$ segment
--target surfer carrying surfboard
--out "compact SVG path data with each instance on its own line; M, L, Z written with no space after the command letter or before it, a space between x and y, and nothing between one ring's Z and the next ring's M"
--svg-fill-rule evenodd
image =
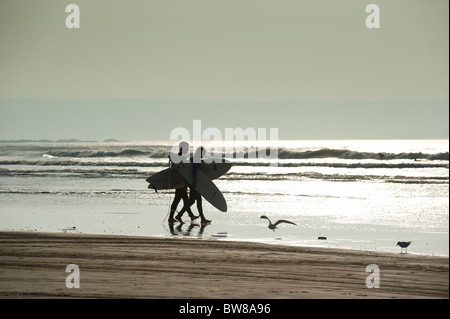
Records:
M187 183L183 188L177 188L175 191L175 197L171 205L169 217L168 221L170 225L171 224L177 221L182 222L180 213L174 219L174 214L179 203L183 198L183 208L181 212L187 211L192 221L200 217L194 215L190 209L189 200L187 193ZM183 141L179 143L179 151L178 156L183 157L188 153L189 149L189 144ZM173 163L169 154L169 160L170 166L173 166Z
M205 148L199 148L194 156L190 158L185 154L189 148L189 144L180 144L179 156L176 152L170 153L170 167L154 174L145 180L149 183L148 188L153 189L156 191L160 189L177 189L175 198L171 206L169 223L177 221L182 222L181 218L184 212L189 211L191 206L197 201L197 205L203 225L211 222L204 217L202 207L202 198L206 199L212 206L223 212L227 212L227 203L222 193L212 181L227 173L233 164L225 160L217 162L214 160L211 164L206 161L202 162L202 159L205 155ZM185 202L183 208L175 218L173 216L181 199ZM190 188L191 192L189 198L187 195L187 190L186 186ZM195 219L193 213L190 218Z
M185 204L183 208L177 215L175 218L176 220L181 221L182 216L187 210L188 214L191 206L197 201L197 209L199 213L201 220L201 224L210 224L211 220L206 219L203 213L202 202L202 197L200 193L195 189L197 185L197 178L198 172L201 168L201 162L202 158L206 155L206 151L204 147L200 146L196 151L193 157L190 158L190 162L194 165L192 165L193 171L192 170L193 181L189 186L190 192L189 203L184 202Z

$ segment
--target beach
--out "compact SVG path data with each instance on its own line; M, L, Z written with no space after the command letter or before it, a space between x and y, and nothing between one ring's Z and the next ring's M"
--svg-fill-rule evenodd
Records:
M3 231L0 235L0 298L139 298L162 299L252 299L379 298L449 298L449 257L342 249L334 249L318 247L299 247L247 242L197 239L191 238L168 238L139 236L95 235L72 233L54 233ZM379 269L379 288L367 288L366 279L374 274L374 265ZM78 279L72 277L75 273L65 269L69 265L78 265ZM66 281L69 276L71 283L79 282L79 288L68 288ZM377 281L370 279L369 286Z

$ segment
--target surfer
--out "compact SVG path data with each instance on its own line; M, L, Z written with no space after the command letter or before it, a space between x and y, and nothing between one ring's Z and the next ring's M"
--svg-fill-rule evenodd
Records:
M182 198L184 203L182 211L179 213L187 211L192 221L200 217L194 215L190 209L189 200L187 192L187 184L183 188L179 188L175 190L175 197L171 205L169 217L168 221L170 225L171 224L177 221L182 222L180 213L174 219L174 214L179 203ZM189 149L189 144L183 141L179 143L179 149L178 156L183 157L188 153ZM169 161L171 167L173 164L169 154Z
M200 193L195 190L196 185L197 181L198 170L201 169L201 160L206 154L205 148L201 146L196 151L193 157L190 158L190 160L193 165L193 181L191 185L189 185L190 191L190 195L188 204L184 206L182 210L179 212L175 218L176 220L180 220L185 211L189 212L192 205L197 201L197 209L199 213L201 220L201 224L210 224L211 220L206 219L203 213L202 202L202 197Z

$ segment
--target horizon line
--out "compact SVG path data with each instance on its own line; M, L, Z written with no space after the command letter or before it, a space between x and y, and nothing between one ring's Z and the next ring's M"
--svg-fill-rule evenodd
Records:
M20 138L18 139L0 139L0 143L31 143L35 142L48 143L77 143L82 142L87 143L91 142L96 143L102 142L103 143L119 143L142 142L165 142L163 143L178 142L182 140L167 140L151 139L143 140L139 139L129 140L122 140L114 138L100 139L79 139L75 138L53 139L48 139L44 138L40 139L34 139ZM449 137L441 138L368 138L338 138L322 139L318 138L302 139L279 139L274 141L242 140L222 140L218 141L212 140L190 140L190 142L201 142L205 143L212 142L270 142L297 141L392 141L415 140L449 140Z

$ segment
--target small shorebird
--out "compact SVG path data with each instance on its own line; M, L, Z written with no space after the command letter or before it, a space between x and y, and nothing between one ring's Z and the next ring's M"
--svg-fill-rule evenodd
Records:
M403 249L405 249L406 250L405 253L407 253L407 248L411 243L411 241L409 242L398 242L396 246L400 246L401 248L401 253L403 253Z
M276 226L281 223L286 223L291 224L297 226L296 224L290 221L284 220L279 220L274 224L272 224L269 218L264 215L259 218L263 219L267 219L269 221L269 225L268 228L273 230L274 232L277 228Z

